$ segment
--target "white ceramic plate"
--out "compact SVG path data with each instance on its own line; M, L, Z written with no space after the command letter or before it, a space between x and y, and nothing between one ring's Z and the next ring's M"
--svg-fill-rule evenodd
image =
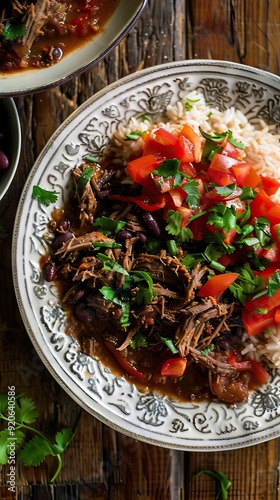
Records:
M63 83L69 78L75 76L98 62L106 56L124 37L131 29L141 14L148 0L120 0L118 7L105 25L101 33L95 36L91 42L83 45L62 58L60 62L49 67L15 72L11 74L0 72L0 96L15 95L37 92Z
M168 64L148 69L114 83L91 98L69 117L53 136L34 165L20 200L14 230L13 255L13 278L19 307L27 330L33 343L41 358L55 378L77 403L92 414L118 431L153 444L177 449L206 451L245 447L280 435L280 375L274 370L270 384L251 394L248 403L229 408L225 404L209 403L193 404L176 402L152 393L143 394L123 378L114 376L108 368L81 353L75 340L65 335L65 316L58 300L54 285L44 282L39 265L40 256L46 251L44 236L53 206L47 207L41 206L32 197L32 186L37 185L60 193L56 206L61 206L67 196L69 171L81 161L82 156L86 153L96 157L101 154L112 132L131 117L146 114L153 115L156 119L165 113L166 106L179 100L188 91L199 88L209 103L223 109L233 105L241 109L250 120L260 116L280 126L279 100L280 78L274 75L236 64L218 61L188 61Z

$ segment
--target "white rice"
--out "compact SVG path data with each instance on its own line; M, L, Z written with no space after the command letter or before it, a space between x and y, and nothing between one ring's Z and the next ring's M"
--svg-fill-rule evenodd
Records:
M143 121L132 119L115 134L114 139L117 147L115 148L116 164L126 164L132 152L141 154L144 144L141 137L135 141L125 141L124 134L134 131L151 132L161 126L175 134L179 132L183 124L189 124L198 134L200 126L206 133L232 131L234 139L245 144L241 156L243 161L251 162L258 173L280 179L280 134L272 133L273 128L260 119L258 125L252 125L242 112L232 107L225 111L221 111L209 107L201 94L194 91L185 96L185 100L167 107L166 120L155 124L147 120ZM267 330L259 335L249 338L245 333L243 354L258 359L263 359L272 365L280 368L280 324L274 328ZM280 202L280 188L274 197L274 201ZM187 110L185 104L187 102L191 103L192 108Z

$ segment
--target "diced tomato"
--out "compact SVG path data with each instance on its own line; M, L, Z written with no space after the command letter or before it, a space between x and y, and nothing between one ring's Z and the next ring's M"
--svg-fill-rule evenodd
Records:
M84 30L86 21L89 19L89 13L85 13L81 14L74 19L73 19L71 23L76 29L80 34L82 34Z
M193 211L187 207L181 206L176 209L177 212L181 213L182 217L182 221L181 226L183 229L189 222L189 218L193 215Z
M231 264L231 259L229 255L225 254L224 254L216 260L218 261L218 262L225 267L226 267Z
M257 361L253 359L250 359L251 369L252 373L252 377L254 381L260 384L266 384L271 376L269 374L262 365Z
M267 293L263 295L252 300L249 299L244 305L244 306L248 311L253 312L261 312L267 313L279 305L280 301L280 289L279 289L271 296L273 297L269 297Z
M262 314L252 311L248 310L244 308L242 310L242 319L245 329L247 333L250 337L260 333L267 328L271 327L275 322L275 310L273 309L266 314Z
M207 296L217 297L223 293L238 277L240 275L237 273L231 272L214 276L207 281L201 288L198 292L197 295L201 297L209 297Z
M260 189L257 194L253 201L252 201L250 205L252 216L258 218L262 216L266 217L271 223L272 225L280 223L280 204L274 202L267 194L263 189Z
M251 365L249 360L245 360L241 361L240 362L238 354L232 351L227 359L227 363L234 367L236 370L241 371L250 371L251 369Z
M269 374L261 364L257 361L251 358L246 360L240 361L236 352L232 352L226 361L238 371L242 372L243 371L251 372L254 382L260 384L264 384L268 382L269 378Z
M272 262L279 262L279 268L280 266L280 250L276 243L274 243L270 248L266 249L267 248L262 248L258 254L259 259L260 258L264 258Z
M187 138L183 135L182 135L178 137L178 142L181 147L183 151L182 157L180 158L182 162L189 163L193 162L194 160L194 144Z
M177 188L175 189L171 189L169 192L170 195L176 207L180 207L184 201L186 197L186 192L181 188Z
M184 158L185 150L183 142L179 140L179 138L175 136L164 128L158 128L154 133L156 137L157 142L163 146L164 145L166 158L176 158L180 160Z
M191 177L195 177L196 175L196 171L194 167L191 162L187 162L181 161L179 169L182 172L190 176Z
M150 154L138 158L129 162L127 166L127 171L131 178L136 182L142 185L146 186L148 181L149 186L151 185L150 174L162 161L162 160L157 159L154 155Z
M206 226L206 222L208 218L208 213L205 214L200 216L191 221L190 222L188 226L191 231L192 231L193 235L193 240L196 241L201 241L205 238Z
M275 316L274 314L275 323L278 324L280 323L280 307L276 307L275 310Z
M265 192L270 196L274 195L278 190L280 186L280 182L276 179L268 176L262 176L261 174L260 179L261 177L262 186Z
M260 270L255 270L254 273L255 274L259 276L262 276L264 280L265 281L275 273L273 272L280 270L280 262L271 263L268 263L265 268L266 269Z
M207 174L210 180L214 182L220 186L226 186L235 183L236 179L232 171L233 166L240 163L236 159L220 154L215 154L207 170Z
M228 156L232 158L238 159L240 156L240 150L227 141L224 147L223 146L222 154Z
M165 193L173 189L174 179L174 177L170 177L166 178L161 176L151 174L151 177L155 185L155 188L162 193Z
M187 362L188 361L184 358L179 357L176 357L166 360L162 366L161 371L161 376L181 377L184 373L186 368Z
M183 136L187 139L192 143L194 147L193 152L194 156L194 160L191 160L197 162L198 164L201 160L202 152L202 145L201 138L193 129L193 128L186 124L182 127L182 128L179 134L181 136Z
M241 162L237 165L232 166L232 170L236 179L238 186L243 187L250 187L254 189L256 187L261 184L261 178L254 168L253 168L252 164L245 162Z
M111 342L104 340L104 342L109 351L111 352L120 366L127 374L136 379L140 382L144 383L148 380L148 376L145 374L141 372L129 362L121 352L116 349L116 348Z

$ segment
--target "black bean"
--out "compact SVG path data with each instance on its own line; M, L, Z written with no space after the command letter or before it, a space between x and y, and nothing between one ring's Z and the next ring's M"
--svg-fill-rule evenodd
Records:
M143 212L142 217L144 223L147 229L151 235L155 237L159 237L161 235L161 231L158 223L152 214L151 214L147 212Z
M62 58L63 54L63 52L61 48L59 47L54 47L52 52L52 56L54 61L58 61Z
M147 238L147 237L145 233L138 231L134 234L136 234L140 242L144 244L145 242L146 244Z
M70 221L67 219L62 219L59 223L57 227L58 231L65 231L65 232L69 230L70 226Z
M77 290L68 297L67 302L69 304L74 304L80 300L80 299L84 297L86 292L85 291L84 289L81 289Z
M80 302L76 307L75 311L77 320L82 322L85 323L90 323L94 321L95 317L95 311L91 308L87 306L84 302Z
M116 238L119 241L124 241L133 237L133 235L130 231L123 229L118 232Z
M54 239L52 243L52 248L53 246L54 251L58 250L65 242L74 237L74 234L68 231L66 232L61 234Z
M9 160L6 154L1 150L0 151L0 170L3 170L8 168L9 166Z
M52 262L48 261L45 265L43 269L44 273L44 276L46 281L49 282L53 281L54 278L56 273L56 268L54 264Z

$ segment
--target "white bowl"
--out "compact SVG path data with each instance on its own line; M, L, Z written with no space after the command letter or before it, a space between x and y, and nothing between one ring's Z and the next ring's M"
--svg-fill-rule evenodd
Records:
M20 122L17 109L13 99L8 97L0 99L0 114L4 116L5 122L5 137L7 141L6 151L9 159L9 164L8 168L0 171L0 200L3 198L13 180L15 174L18 166L21 149L21 131Z
M279 125L279 106L280 78L269 73L238 64L220 61L196 61L171 63L146 69L114 83L89 99L62 124L49 141L37 160L25 185L19 205L14 228L13 255L13 278L20 311L27 331L35 348L53 376L77 403L92 414L115 429L128 435L153 444L182 450L209 451L244 447L280 436L280 374L274 369L270 384L250 393L247 403L229 407L225 404L212 402L182 403L154 393L144 394L123 377L115 376L106 366L82 353L76 340L65 334L66 316L58 297L54 284L45 282L39 263L41 257L48 249L44 238L52 212L56 206L62 206L70 189L68 179L70 170L81 161L85 153L97 158L101 155L113 132L118 130L132 118L148 115L158 120L165 114L167 106L175 103L192 90L199 89L211 106L225 109L234 105L238 108L252 121L259 116ZM39 204L32 196L33 184L59 193L57 202L47 207Z
M9 96L37 92L63 83L68 79L77 75L97 63L103 58L120 42L133 26L142 12L148 0L120 0L118 7L105 25L101 33L97 34L90 42L82 45L64 57L57 63L50 67L44 68L13 72L12 74L0 72L0 96Z

